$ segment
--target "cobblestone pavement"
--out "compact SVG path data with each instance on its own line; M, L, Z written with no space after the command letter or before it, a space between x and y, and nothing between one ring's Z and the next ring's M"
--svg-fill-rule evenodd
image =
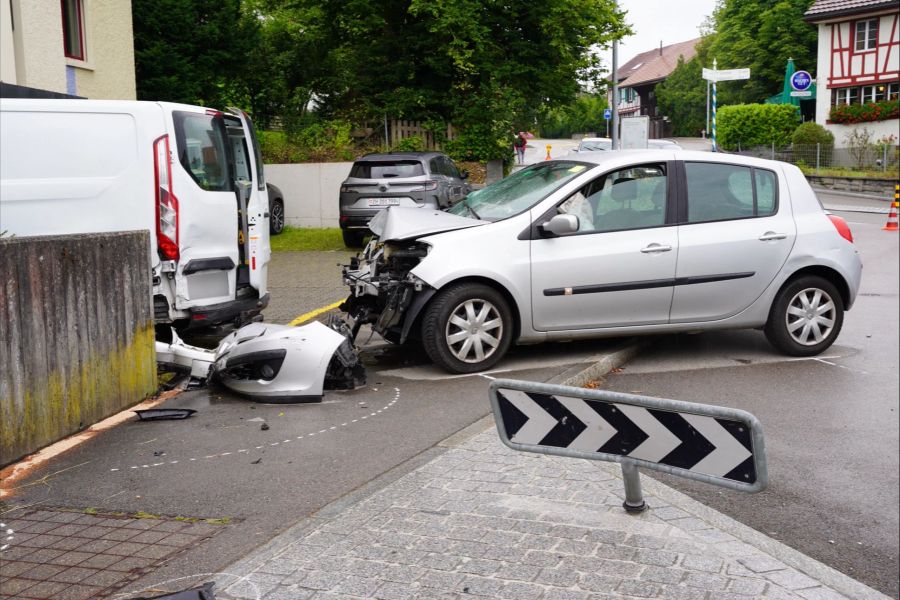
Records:
M486 597L519 600L601 600L619 598L702 599L706 600L759 598L788 599L887 598L881 594L711 510L643 475L645 498L652 509L634 517L621 508L624 493L618 465L514 452L503 446L492 428L454 447L361 500L332 511L327 510L290 530L251 556L226 570L230 575L219 580L220 599L299 599L378 598L387 600Z
M20 511L4 522L5 549L0 552L0 599L81 600L91 598L107 598L125 586L186 549L202 542L222 530L224 526L144 515L137 517L125 515L99 514L94 511L80 511L42 507Z

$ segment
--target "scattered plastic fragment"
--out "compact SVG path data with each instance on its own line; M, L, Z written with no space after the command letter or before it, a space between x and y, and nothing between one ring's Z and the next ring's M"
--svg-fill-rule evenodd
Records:
M158 408L154 409L137 410L133 411L138 415L140 421L164 420L185 419L198 412L193 409L169 408Z
M135 600L215 600L214 590L215 582L208 582L198 587L192 588L188 590L180 591L157 596L135 598Z

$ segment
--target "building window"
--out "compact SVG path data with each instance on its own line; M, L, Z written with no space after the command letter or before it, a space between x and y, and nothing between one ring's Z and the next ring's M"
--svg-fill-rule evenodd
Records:
M897 100L900 96L900 83L891 83L887 85L887 100Z
M63 27L64 48L65 56L69 58L80 60L86 60L85 51L84 28L83 0L61 0Z
M855 104L859 102L859 88L842 88L832 90L832 104L836 106L848 104Z
M856 22L855 37L855 49L857 52L874 50L877 45L878 19L871 19L869 20Z
M883 84L877 85L862 86L862 92L861 103L866 104L864 103L878 102L886 99L887 86Z

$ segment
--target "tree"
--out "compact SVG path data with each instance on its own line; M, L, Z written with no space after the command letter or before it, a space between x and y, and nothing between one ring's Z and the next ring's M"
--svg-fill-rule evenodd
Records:
M552 108L539 120L541 137L548 138L567 138L576 133L594 132L600 135L604 135L606 128L606 122L602 114L608 105L605 94L592 94L582 93L570 104L557 108Z
M709 50L709 61L701 65L711 67L711 59L716 58L720 69L741 68L750 67L751 79L744 81L730 81L719 86L718 95L721 104L728 104L761 102L782 89L786 62L791 57L800 68L815 74L817 51L817 30L801 19L814 0L719 0L711 21L715 30Z
M697 58L685 62L683 57L679 57L677 67L666 80L655 88L659 113L668 116L673 126L673 135L678 136L698 136L701 130L706 129L706 82L702 77L701 59Z
M256 22L243 16L240 0L133 0L132 5L137 93L138 99L170 101L221 107L226 97L226 86L244 67L244 58L258 42Z

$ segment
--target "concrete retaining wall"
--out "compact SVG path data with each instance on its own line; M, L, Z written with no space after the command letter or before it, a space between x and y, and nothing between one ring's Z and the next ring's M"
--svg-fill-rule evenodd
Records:
M135 404L156 392L156 371L150 273L147 261L148 231L0 239L0 467Z
M280 188L284 196L286 225L296 227L339 227L339 192L341 183L348 177L353 162L336 163L274 164L265 165L266 179Z
M808 175L807 179L813 187L827 189L883 196L887 200L893 199L896 182L891 180L859 178L831 177Z

